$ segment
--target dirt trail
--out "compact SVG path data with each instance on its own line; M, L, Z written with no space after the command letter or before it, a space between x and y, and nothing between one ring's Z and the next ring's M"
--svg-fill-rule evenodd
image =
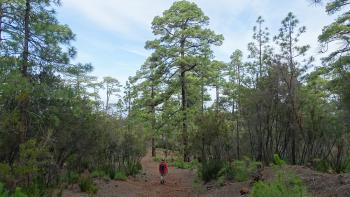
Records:
M169 172L166 178L166 183L163 185L160 184L160 177L158 169L158 163L152 160L151 154L150 150L146 155L141 161L143 169L143 174L135 178L131 177L126 181L109 181L97 180L95 181L99 189L96 196L103 197L117 197L119 196L126 197L176 197L197 196L195 191L192 188L193 181L195 176L195 172L188 170L178 169L173 167L169 167ZM79 192L79 188L76 187L69 190L65 190L63 193L63 197L74 196L72 197L83 196L89 196L85 193Z

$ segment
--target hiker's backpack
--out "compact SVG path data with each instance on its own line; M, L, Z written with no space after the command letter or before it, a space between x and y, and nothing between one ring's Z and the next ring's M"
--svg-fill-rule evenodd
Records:
M162 163L160 165L160 171L161 173L165 173L165 165L166 164Z

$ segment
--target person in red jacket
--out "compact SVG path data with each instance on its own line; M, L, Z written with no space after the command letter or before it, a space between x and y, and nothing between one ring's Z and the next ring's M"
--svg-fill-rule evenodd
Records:
M160 183L162 184L166 183L165 182L164 178L165 176L168 172L168 165L163 158L161 162L159 165L159 170L161 177L160 176L161 180Z

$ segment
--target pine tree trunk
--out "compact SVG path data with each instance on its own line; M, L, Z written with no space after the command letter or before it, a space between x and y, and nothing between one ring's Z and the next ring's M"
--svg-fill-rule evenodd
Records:
M0 44L2 42L2 38L3 24L3 11L4 13L3 7L3 3L0 3Z
M155 129L156 125L155 109L154 96L155 98L154 90L154 86L152 83L151 92L151 97L152 101L151 105L152 121L152 127L151 125L152 132L152 134L153 132L151 141L152 145L151 145L152 147L152 157L156 157L156 147L155 143L156 127Z
M184 151L183 153L184 161L187 162L191 159L189 159L188 140L188 127L187 123L188 119L187 108L187 90L186 77L186 73L184 68L182 68L181 75L181 89L182 99L182 111L183 115L182 126L182 132Z
M26 7L24 17L24 34L22 59L22 63L21 72L24 79L30 81L29 78L28 74L29 58L29 48L30 30L29 23L30 25L30 20L31 4L30 0L26 0ZM25 92L23 92L22 98L20 101L20 114L21 119L20 132L20 141L21 143L25 142L27 135L28 131L29 119L29 115L28 111L29 105L29 94Z

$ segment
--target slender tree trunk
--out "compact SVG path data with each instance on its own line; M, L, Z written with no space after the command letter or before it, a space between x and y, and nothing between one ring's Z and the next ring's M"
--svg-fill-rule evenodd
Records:
M183 115L182 124L182 132L184 151L184 161L189 161L189 157L188 142L188 127L187 120L188 122L187 105L187 90L186 77L186 73L184 68L182 68L181 75L181 82L182 106L182 111Z
M3 5L5 4L1 3L0 4L0 44L2 42L2 38L3 24L3 20L4 10Z
M202 103L201 105L201 109L202 121L204 117L204 90L205 92L204 85L204 78L205 77L201 76L201 101ZM201 138L202 144L201 151L201 161L204 162L205 162L206 158L205 149L205 136L203 131L202 134Z
M219 111L219 98L220 97L219 93L220 95L219 90L219 84L217 84L215 85L216 99L216 113L220 112Z
M156 148L155 143L156 127L155 129L156 124L155 109L154 96L155 98L154 91L154 86L152 83L151 92L151 96L152 102L151 106L152 120L152 134L153 132L152 137L152 157L156 157Z
M107 114L109 107L109 105L110 94L109 91L110 91L107 83L107 88L106 93L107 91L106 96L106 103L105 110Z
M237 106L236 104L238 114L236 118L236 135L237 145L236 149L237 153L237 158L240 159L240 124L239 120L241 115L241 112L240 107L241 109L240 102L240 93L241 79L240 66L239 63L237 68L238 80L238 91L237 98L238 96L237 102Z
M24 38L23 43L22 64L21 71L23 78L29 82L30 82L29 75L28 76L29 58L29 48L30 30L29 23L30 25L30 20L31 4L30 0L26 0L26 7L24 17ZM24 92L23 98L20 102L20 109L21 119L20 132L21 130L20 137L20 141L21 143L25 142L27 136L29 123L29 112L28 114L29 103L30 97L29 99L29 94Z
M180 71L181 73L180 77L181 85L182 105L182 128L183 148L183 158L185 162L191 161L190 160L189 156L188 143L188 114L187 110L188 106L187 95L187 91L186 70L186 66L183 62L180 66ZM180 43L181 53L181 58L184 59L185 55L184 50L185 52L185 42L186 42L185 38L183 39L182 39Z
M291 150L292 156L292 164L295 165L296 163L296 125L295 127L296 121L296 117L295 98L295 87L296 85L295 80L296 82L295 75L295 69L293 59L293 53L292 49L293 45L292 36L292 31L293 30L289 29L289 59L290 79L290 85L289 89L290 96L289 94L290 99L291 111L290 110L291 116L290 125L289 127L291 132L292 142Z
M30 21L31 3L30 0L26 0L26 6L24 18L24 33L23 52L23 56L22 69L21 71L23 76L26 77L28 76L29 56L29 45L30 33L30 29L29 25Z

